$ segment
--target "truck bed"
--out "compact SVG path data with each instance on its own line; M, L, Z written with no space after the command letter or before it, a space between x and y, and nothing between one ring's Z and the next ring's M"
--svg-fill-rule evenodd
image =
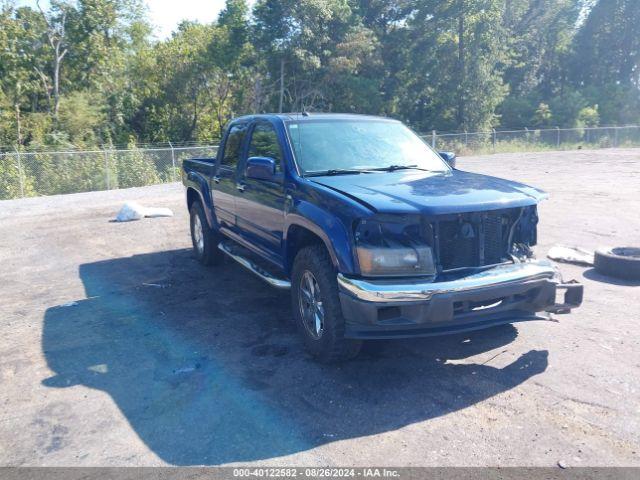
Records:
M201 158L193 158L184 160L183 164L183 168L186 173L193 172L199 173L207 178L213 176L215 169L216 157L203 157Z

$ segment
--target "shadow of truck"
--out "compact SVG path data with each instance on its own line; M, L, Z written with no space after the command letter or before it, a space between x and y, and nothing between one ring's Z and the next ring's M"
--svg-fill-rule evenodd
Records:
M108 392L142 441L165 462L177 465L207 465L265 459L305 451L328 442L386 432L462 409L512 388L547 369L547 351L530 351L503 368L473 363L449 363L504 346L514 340L518 331L511 325L460 335L374 344L356 360L340 366L317 365L303 351L290 320L290 296L270 289L234 263L208 269L199 266L186 250L175 250L85 264L78 270L88 298L70 307L51 307L45 313L42 345L48 364L56 374L42 382L52 389L80 385Z

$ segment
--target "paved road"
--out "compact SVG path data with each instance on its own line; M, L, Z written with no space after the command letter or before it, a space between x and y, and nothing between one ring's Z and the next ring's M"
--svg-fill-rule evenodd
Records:
M192 260L182 190L177 184L137 189L0 202L0 465L185 465L243 463L310 465L557 465L640 465L640 328L640 286L599 276L590 269L563 265L564 274L586 282L586 303L580 310L552 321L507 326L460 336L371 344L359 359L339 367L318 365L305 355L290 323L289 297L269 288L234 264L207 270ZM542 205L539 255L558 242L591 248L603 244L640 246L640 150L593 151L502 155L460 159L461 168L525 181L549 190L553 197ZM169 206L177 216L120 224L109 222L125 199L135 199L148 206Z

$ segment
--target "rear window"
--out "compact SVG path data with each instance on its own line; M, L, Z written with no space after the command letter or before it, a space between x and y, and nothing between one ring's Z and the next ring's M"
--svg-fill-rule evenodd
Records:
M231 128L226 140L224 150L222 161L222 165L234 168L236 167L239 161L244 138L246 133L246 125L233 125Z

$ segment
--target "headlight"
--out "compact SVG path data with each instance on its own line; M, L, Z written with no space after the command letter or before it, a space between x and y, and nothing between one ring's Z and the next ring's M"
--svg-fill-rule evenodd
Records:
M360 271L363 276L435 276L435 266L431 247L427 244L419 223L408 223L395 221L367 220L360 221L355 230L356 249Z

